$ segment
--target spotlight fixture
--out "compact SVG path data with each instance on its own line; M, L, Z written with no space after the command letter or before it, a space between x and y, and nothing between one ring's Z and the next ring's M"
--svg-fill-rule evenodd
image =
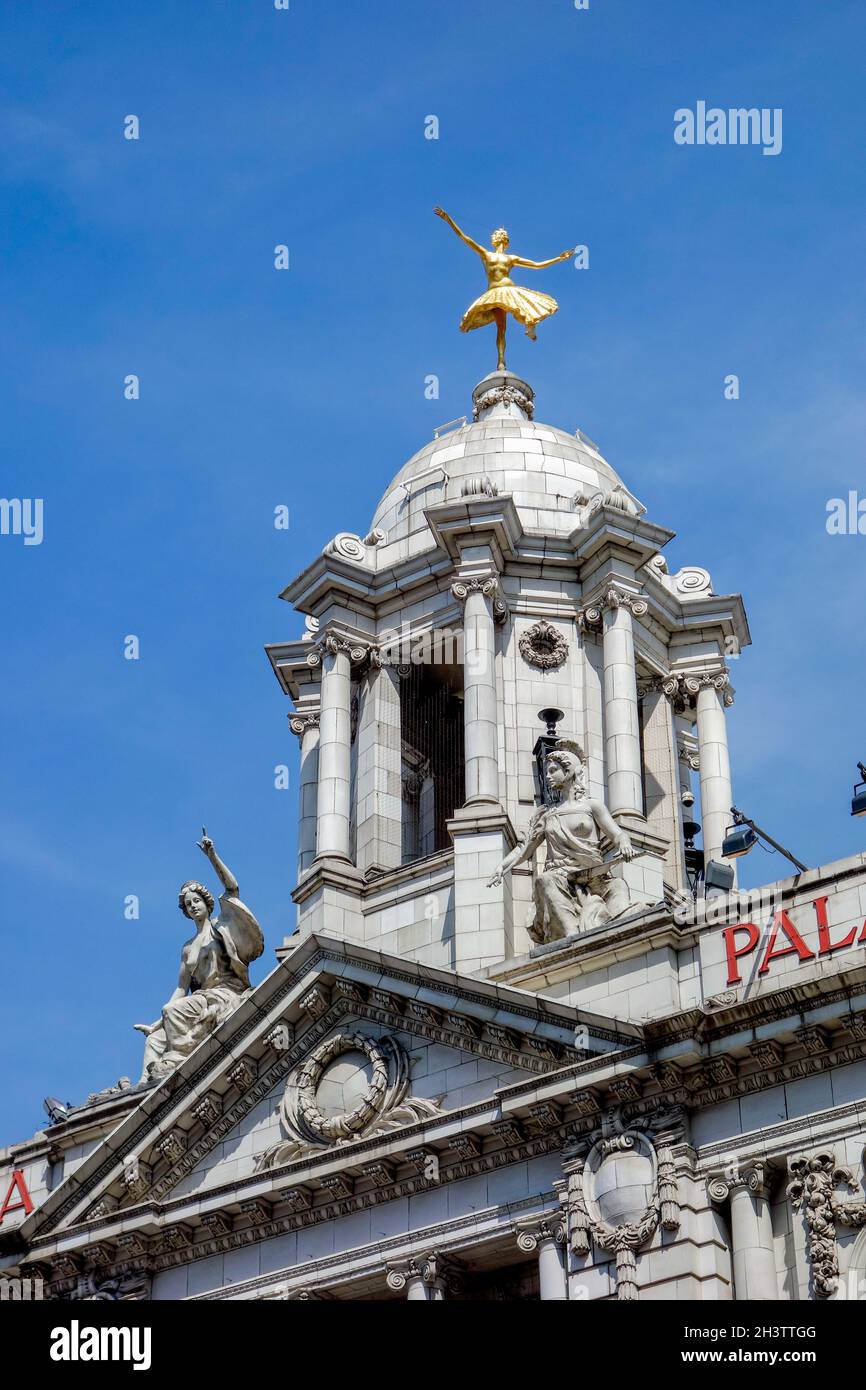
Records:
M52 1124L61 1123L67 1120L71 1107L71 1103L64 1103L55 1097L47 1096L43 1101L43 1106Z
M533 750L536 768L536 787L537 799L544 805L551 805L554 799L547 784L546 771L546 760L549 753L555 746L558 740L556 724L564 718L563 710L551 707L540 710L537 717L545 722L546 730L536 741Z
M743 822L728 828L722 847L722 853L725 858L737 858L746 855L758 841L758 836L750 824Z
M861 782L855 785L851 806L851 815L857 817L866 815L866 765L862 762L858 762L857 766L861 777Z
M715 860L710 860L705 867L703 876L705 897L728 893L732 890L734 884L735 872L733 865L725 864Z
M749 852L758 841L763 841L790 861L801 872L806 872L807 866L798 859L794 855L735 807L731 807L731 812L734 818L734 824L728 827L721 849L722 857L728 859L741 857Z

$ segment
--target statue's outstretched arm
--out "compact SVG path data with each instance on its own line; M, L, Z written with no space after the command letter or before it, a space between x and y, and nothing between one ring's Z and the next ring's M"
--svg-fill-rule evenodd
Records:
M238 881L217 854L212 840L208 837L206 829L202 826L202 839L197 842L198 846L210 861L221 881L226 892L232 895L237 895L239 890Z
M443 219L463 242L478 254L484 258L486 254L485 250L476 242L462 231L450 216L442 208L436 207L434 211L436 215Z
M550 259L542 261L534 261L526 258L518 257L514 257L514 263L522 267L536 269L546 268L568 259L575 253L574 248L564 251L559 255Z
M508 854L495 871L487 886L495 886L501 881L503 876L518 864L530 858L543 842L544 838L544 828L540 817L531 823L525 835L517 846Z

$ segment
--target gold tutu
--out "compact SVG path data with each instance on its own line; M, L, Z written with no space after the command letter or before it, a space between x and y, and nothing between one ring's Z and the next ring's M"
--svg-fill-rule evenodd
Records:
M490 288L469 306L459 327L464 332L489 324L495 320L495 310L499 309L510 313L526 327L528 333L533 337L535 325L556 312L559 306L555 299L544 293L513 285Z

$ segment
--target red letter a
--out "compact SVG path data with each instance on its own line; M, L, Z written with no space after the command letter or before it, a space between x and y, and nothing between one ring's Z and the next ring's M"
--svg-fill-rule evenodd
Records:
M13 1173L9 1188L0 1211L0 1225L8 1212L15 1211L23 1208L25 1215L29 1215L34 1210L34 1205L31 1199L22 1170L16 1169ZM12 1203L11 1198L16 1188L22 1200Z
M801 962L814 958L815 953L810 950L790 918L787 912L781 910L774 915L771 933L763 959L758 971L759 976L768 973L771 961L796 952ZM788 945L775 950L775 943L780 927L789 941Z

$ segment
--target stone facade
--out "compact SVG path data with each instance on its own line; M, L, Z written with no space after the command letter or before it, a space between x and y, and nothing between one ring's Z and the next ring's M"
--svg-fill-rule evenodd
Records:
M706 859L719 857L732 799L726 728L733 697L730 666L750 638L740 597L716 594L705 569L670 571L661 552L673 534L653 521L589 441L534 422L531 387L515 378L475 388L475 421L434 440L395 476L364 539L341 532L283 594L307 618L304 637L267 648L300 744L298 930L276 949L275 968L169 1075L107 1088L30 1140L0 1151L0 1273L41 1279L50 1298L245 1299L835 1300L866 1296L866 854L745 893L695 898L683 840L683 813L698 795ZM547 803L535 756L540 709L551 709L583 782L571 809L583 836L609 823L604 871L623 886L616 910L586 914L588 888L570 859L563 870L575 901L574 930L541 941L530 933L543 864L534 853L499 875ZM448 845L407 857L401 762L401 668L442 658L463 708L463 802L448 809ZM434 825L426 803L423 849L430 850ZM436 783L436 768L423 767L418 786Z

